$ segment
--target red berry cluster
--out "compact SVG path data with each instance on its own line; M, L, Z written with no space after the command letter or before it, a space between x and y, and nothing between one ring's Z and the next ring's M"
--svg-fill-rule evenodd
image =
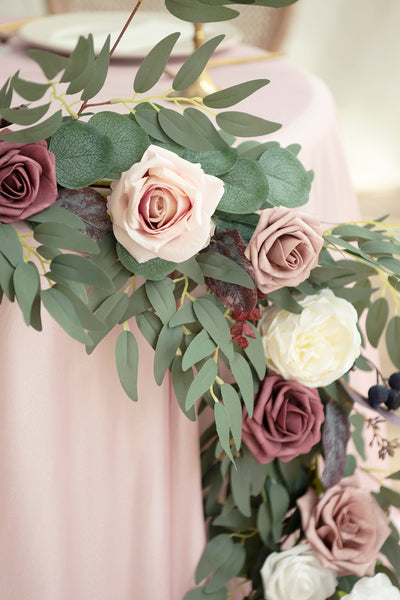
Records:
M255 339L255 335L251 327L246 321L255 321L261 318L261 313L259 309L255 308L249 313L247 313L236 311L232 311L232 318L237 322L231 329L231 335L233 340L242 348L247 348L249 343L245 336Z

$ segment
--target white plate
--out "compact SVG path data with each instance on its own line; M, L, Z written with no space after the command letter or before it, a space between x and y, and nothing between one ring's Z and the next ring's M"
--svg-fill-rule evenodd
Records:
M108 34L111 33L111 45L113 44L127 19L130 13L123 11L88 11L56 14L37 19L27 24L20 29L18 35L25 41L51 50L69 54L73 50L80 35L86 36L91 32L94 37L95 52L99 52ZM180 31L181 35L174 48L173 56L189 56L193 50L193 42L194 28L192 24L178 19L166 12L138 12L135 16L130 26L125 33L116 50L114 56L126 58L144 57L155 44L167 35L176 31ZM224 22L204 24L204 31L207 39L222 33L226 36L217 49L224 49L240 41L242 36L240 31L232 24Z

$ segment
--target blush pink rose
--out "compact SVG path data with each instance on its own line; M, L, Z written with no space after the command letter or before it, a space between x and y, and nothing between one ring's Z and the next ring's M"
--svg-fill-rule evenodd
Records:
M321 426L324 420L324 410L317 390L307 388L296 381L286 381L280 375L272 373L266 377L255 401L254 413L252 419L244 408L242 436L244 442L259 463L265 464L277 457L282 461L287 462L300 455L308 452L321 439Z
M352 574L359 576L373 575L375 565L379 551L385 541L390 534L390 529L387 518L369 491L358 487L357 478L353 476L344 479L338 484L328 489L319 500L314 490L310 489L297 502L300 509L302 524L307 540L323 566L333 569L341 576Z
M257 288L263 293L266 294L286 286L295 287L307 278L311 270L318 264L318 256L323 244L322 230L319 222L315 217L299 211L283 207L275 207L262 211L256 228L245 251L246 256L252 264L255 270Z
M41 211L54 203L58 195L55 171L55 155L48 151L46 140L25 144L8 142L0 139L0 222L7 223L25 219Z
M122 174L120 179L112 184L112 192L108 199L108 211L113 223L114 235L120 243L139 263L158 257L162 259L179 263L189 259L208 244L214 228L211 218L224 192L223 181L204 172L199 164L193 164L181 158L172 152L152 144L144 154L141 161Z

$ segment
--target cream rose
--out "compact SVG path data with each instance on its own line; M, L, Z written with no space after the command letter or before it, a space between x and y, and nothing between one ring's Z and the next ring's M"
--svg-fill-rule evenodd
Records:
M353 306L346 300L336 297L331 290L325 289L317 294L308 296L298 302L304 307L300 315L269 306L264 312L261 324L261 332L267 364L270 369L278 373L288 380L295 380L307 387L313 388L330 384L349 370L360 353L361 338L357 328L357 313Z
M344 600L400 600L400 591L391 582L387 575L383 573L379 573L372 577L364 577L358 581L357 581L349 595L344 596Z
M336 572L322 566L314 554L310 545L305 543L279 553L275 552L268 556L261 569L261 574L266 600L325 600L335 591L337 584Z
M199 164L193 164L181 158L172 152L151 144L144 154L141 161L122 174L120 179L112 184L112 191L108 199L108 212L111 218L115 237L136 260L141 263L156 257L173 262L182 262L190 258L207 245L214 230L211 218L224 192L223 182L216 177L205 174Z
M319 221L313 216L300 211L281 206L263 210L260 215L259 222L245 251L245 255L254 266L257 287L262 293L266 294L286 286L295 287L309 277L310 271L318 264L318 256L323 244L322 230Z

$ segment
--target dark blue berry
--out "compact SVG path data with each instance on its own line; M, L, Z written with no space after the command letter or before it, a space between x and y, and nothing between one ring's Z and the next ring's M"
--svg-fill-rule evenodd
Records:
M396 372L392 374L389 379L389 384L391 388L396 390L400 390L400 372Z
M400 391L397 389L391 389L390 391L389 389L388 399L385 403L388 409L391 410L397 410L400 406Z
M389 394L389 390L385 386L381 385L375 385L370 387L368 391L368 397L369 403L372 408L377 408L380 404L385 403L388 399Z

